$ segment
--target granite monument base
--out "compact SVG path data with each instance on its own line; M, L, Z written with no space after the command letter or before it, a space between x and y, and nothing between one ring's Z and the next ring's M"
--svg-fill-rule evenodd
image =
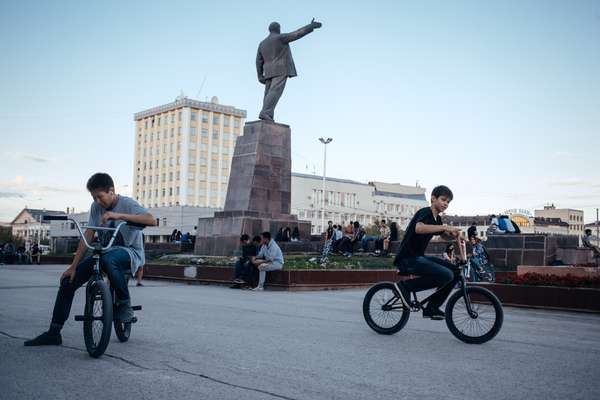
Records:
M194 252L201 255L232 255L239 246L240 235L244 233L253 236L269 231L274 239L279 229L289 227L292 232L297 228L300 240L311 240L311 226L309 221L298 221L297 217L291 213L291 131L288 125L262 121L252 121L245 124L244 133L237 140L232 160L231 169L224 211L215 213L214 218L200 218L197 225L196 242Z
M311 232L311 224L307 221L300 221L291 215L281 215L277 218L261 216L257 213L247 212L217 212L213 218L200 218L198 222L197 229L196 243L194 253L201 255L208 255L223 256L234 255L235 251L239 248L239 241L241 234L245 233L252 237L260 234L265 231L271 232L273 239L281 228L289 227L292 232L297 226L300 237L306 240L310 238Z

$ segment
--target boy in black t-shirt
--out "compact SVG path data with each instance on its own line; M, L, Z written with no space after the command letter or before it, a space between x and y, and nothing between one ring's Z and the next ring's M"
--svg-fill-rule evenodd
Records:
M425 256L425 251L429 242L434 235L441 235L447 238L455 238L460 242L460 229L442 224L439 214L445 211L453 197L452 191L447 186L438 186L433 189L431 196L431 206L420 209L412 219L407 228L394 262L401 272L420 276L417 278L397 283L404 303L407 307L410 300L410 293L433 288L440 288L450 282L454 277L455 266L451 263L438 257ZM439 320L446 318L444 312L439 309L453 289L449 284L448 287L434 294L430 299L423 311L423 317ZM461 259L465 259L461 246L457 246L461 249Z

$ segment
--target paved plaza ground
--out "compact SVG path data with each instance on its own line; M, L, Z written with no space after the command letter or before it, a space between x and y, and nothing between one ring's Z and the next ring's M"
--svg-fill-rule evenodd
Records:
M136 399L442 399L593 399L600 394L600 315L512 308L505 308L504 328L495 339L484 345L467 345L452 337L443 321L424 320L419 314L413 314L405 329L394 336L379 336L367 327L360 311L365 290L302 292L249 292L214 286L195 286L147 280L144 288L131 287L133 302L144 306L129 343L119 343L114 334L105 355L99 359L90 359L85 350L81 323L70 320L63 331L63 347L25 348L22 341L47 329L60 275L66 267L61 265L27 266L1 265L0 270L0 399L109 398ZM73 313L82 313L84 290L79 290L74 305Z

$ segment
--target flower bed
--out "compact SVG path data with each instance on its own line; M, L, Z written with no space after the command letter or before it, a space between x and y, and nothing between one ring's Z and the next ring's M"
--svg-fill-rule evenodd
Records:
M600 288L600 277L579 277L568 274L564 276L542 274L536 273L527 273L523 275L510 277L500 281L497 283L536 286L550 286L567 287L574 288L572 287L593 288Z

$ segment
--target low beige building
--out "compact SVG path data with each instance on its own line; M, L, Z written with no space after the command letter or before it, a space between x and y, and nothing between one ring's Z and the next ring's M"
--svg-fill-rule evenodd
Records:
M425 188L405 185L376 182L363 183L351 180L326 177L324 221L326 226L328 219L337 224L346 224L350 221L357 221L362 225L370 225L381 219L386 219L387 222L396 222L402 230L406 227L417 210L430 205L425 196ZM297 215L300 220L310 221L312 226L311 230L313 234L320 234L325 228L322 223L323 185L322 176L292 173L291 208L293 214Z
M66 212L52 210L38 209L24 208L14 219L11 223L13 237L22 241L30 240L35 243L43 242L49 239L50 223L43 221L43 215L64 215Z
M544 206L543 210L535 210L534 213L535 218L554 219L558 218L568 224L568 234L573 235L582 236L584 232L584 213L582 210L570 209L562 209L556 208L554 204Z

